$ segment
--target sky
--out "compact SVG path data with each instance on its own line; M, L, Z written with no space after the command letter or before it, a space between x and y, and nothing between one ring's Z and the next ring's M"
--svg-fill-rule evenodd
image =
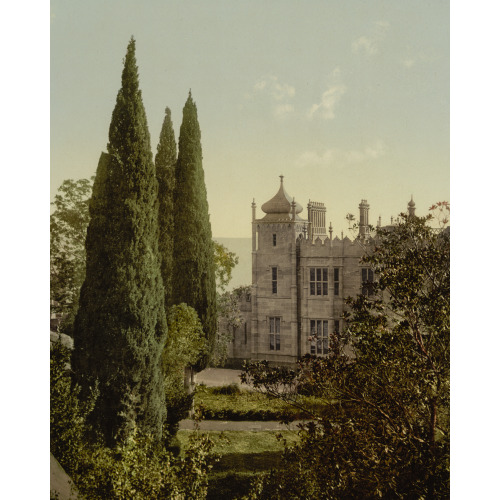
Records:
M202 138L203 162L213 237L251 237L251 204L254 197L261 218L260 206L271 198L279 189L279 175L284 175L285 190L305 208L309 200L323 202L327 206L326 224L332 223L334 236L347 231L346 213L358 215L361 198L370 203L370 223L375 225L380 215L384 225L405 209L412 194L420 216L435 202L450 199L450 27L449 1L436 0L403 1L399 0L254 1L93 0L83 2L52 0L50 7L50 195L52 200L63 180L94 176L101 151L107 150L108 130L119 87L127 44L134 35L140 82L154 155L166 107L170 108L177 138L184 104L190 89L197 106Z

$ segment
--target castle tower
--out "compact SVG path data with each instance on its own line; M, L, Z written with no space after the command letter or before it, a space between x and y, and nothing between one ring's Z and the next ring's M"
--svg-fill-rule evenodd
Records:
M364 239L368 238L370 234L369 221L369 211L370 205L368 204L366 199L362 199L359 208L360 212L359 233L359 238Z
M278 192L261 207L265 215L260 219L252 217L253 250L252 255L252 293L251 348L254 359L266 359L270 361L276 361L289 359L291 363L297 356L297 315L296 238L307 230L308 222L300 217L303 207L285 191L283 178L281 174Z
M316 239L316 237L324 238L327 234L326 229L326 208L324 203L311 201L308 204L308 217L311 227L312 235L312 239Z
M413 195L411 195L411 199L409 203L408 204L408 213L410 217L416 216L415 215L415 203L413 200Z

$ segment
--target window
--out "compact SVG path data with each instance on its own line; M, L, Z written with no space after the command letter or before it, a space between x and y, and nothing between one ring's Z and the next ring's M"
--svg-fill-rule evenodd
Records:
M280 350L280 317L269 317L269 330L270 346L270 350Z
M324 296L328 295L328 268L310 268L310 295L324 295Z
M273 246L275 247L277 244L277 235L275 234L272 235L273 239Z
M320 355L324 354L328 354L329 345L328 324L328 320L310 320L310 339L311 337L310 352L312 354L316 354Z
M277 267L272 267L272 292L273 294L277 294Z
M339 268L334 268L333 282L334 288L334 295L338 296L339 294Z
M361 272L362 284L362 294L365 296L369 296L373 294L373 291L372 284L374 280L374 274L372 269L368 268L362 268Z

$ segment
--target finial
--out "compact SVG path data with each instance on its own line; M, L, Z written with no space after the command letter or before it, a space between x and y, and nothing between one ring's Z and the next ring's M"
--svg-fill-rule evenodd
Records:
M329 232L330 236L330 241L332 238L333 228L332 223L330 220Z
M278 176L280 177L281 181L280 180L281 184L283 184L283 180L284 176L282 175Z

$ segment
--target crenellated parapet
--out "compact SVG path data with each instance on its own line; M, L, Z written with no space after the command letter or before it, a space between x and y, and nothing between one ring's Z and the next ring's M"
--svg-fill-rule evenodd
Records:
M356 240L352 240L345 236L342 240L336 235L332 240L329 237L323 238L318 237L312 240L305 238L301 235L296 240L296 244L301 256L306 257L310 256L319 257L348 256L354 257L357 256L361 256L365 252L365 247Z

